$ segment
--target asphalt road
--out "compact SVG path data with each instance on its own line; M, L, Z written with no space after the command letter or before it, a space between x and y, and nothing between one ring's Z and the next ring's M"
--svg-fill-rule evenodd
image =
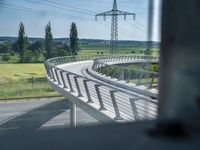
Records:
M69 104L68 100L58 100L54 99L56 100L44 100L36 101L38 100L28 102L8 103L1 103L0 106L0 135L22 132L32 132L36 130L43 130L51 128L68 128L70 123L69 110ZM79 108L77 108L77 126L83 126L97 124L98 122L86 113Z

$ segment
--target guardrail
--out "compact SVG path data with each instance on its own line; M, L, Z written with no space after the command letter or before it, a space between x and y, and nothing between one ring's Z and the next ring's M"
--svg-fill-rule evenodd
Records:
M145 56L136 56L124 55L122 56L109 56L111 57L106 56L97 58L94 59L94 63L92 67L88 69L88 73L94 77L98 79L118 87L126 89L130 91L140 93L140 94L154 98L158 98L158 89L157 91L159 77L159 73L150 71L142 70L132 70L128 69L125 67L119 67L119 65L124 64L145 64L149 65L151 63L158 63L159 61L159 57ZM116 67L113 74L109 73L114 69L112 69L115 65Z
M158 57L146 56L112 56L111 58L109 57L94 58L94 63L92 67L93 70L106 76L109 76L116 79L121 80L125 80L127 83L131 81L131 83L135 83L137 86L144 85L150 88L157 86L157 80L159 76L159 74L160 73L146 70L143 70L142 67L138 70L131 69L126 67L122 67L115 64L128 63L138 63L142 64L147 63L158 63L159 59Z
M92 58L89 56L74 56L70 57L62 57L50 59L44 62L45 67L46 69L48 82L52 84L56 91L65 96L71 101L76 104L81 108L89 113L98 120L102 122L106 119L102 119L96 111L101 112L105 116L109 116L110 120L119 121L130 121L148 119L154 119L157 115L157 101L148 97L137 94L131 94L127 92L114 88L102 83L98 82L68 71L63 69L59 67L61 64L72 63L79 61L91 60ZM100 59L98 58L98 61L102 62L108 58L114 62L116 57L120 57L118 58L123 59L128 56L125 56L105 56ZM94 63L93 68L98 68L99 64L95 63L97 58L94 58ZM136 56L130 56L126 59L129 59ZM89 111L93 108L94 111Z
M150 71L150 68L149 63L156 63L158 62L158 58L152 57L154 58L148 58L148 60L145 59L147 58L134 57L130 58L130 55L128 58L124 57L125 58L117 58L113 59L107 58L109 59L103 58L105 59L99 58L95 58L93 68L93 70L97 72L103 74L101 75L109 76L116 79L120 80L124 80L128 83L135 83L137 86L144 85L150 88L157 86L158 82L159 73L158 72ZM114 64L112 64L116 62L117 64L121 63L125 63L129 62L130 64L130 60L133 63L142 63L142 65L147 62L148 70L146 69L147 70L142 69L142 66L139 70L137 69L133 69L125 67L124 67ZM114 62L111 60L115 60Z

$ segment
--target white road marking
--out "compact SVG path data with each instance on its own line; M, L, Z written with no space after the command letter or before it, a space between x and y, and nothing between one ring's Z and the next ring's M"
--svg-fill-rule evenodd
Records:
M0 128L0 131L11 130L21 129L19 128L21 127L11 127L9 128Z
M47 124L42 126L42 127L46 127L57 126L65 125L65 123L57 123L53 124Z

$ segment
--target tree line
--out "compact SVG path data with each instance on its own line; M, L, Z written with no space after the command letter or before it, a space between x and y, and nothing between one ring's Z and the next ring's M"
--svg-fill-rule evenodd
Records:
M76 25L73 21L70 29L69 41L69 45L68 46L67 41L65 42L56 42L54 41L52 32L51 28L51 24L49 21L48 23L45 27L45 35L43 40L40 40L33 43L29 42L28 38L25 32L25 27L22 21L19 25L19 29L18 34L17 41L11 44L11 42L7 41L5 41L3 45L0 46L0 52L2 53L6 53L6 55L4 55L3 59L7 60L9 59L9 55L16 55L16 53L19 57L19 61L20 63L31 62L41 62L47 59L54 57L64 56L77 55L80 49L78 45L78 34L77 30Z

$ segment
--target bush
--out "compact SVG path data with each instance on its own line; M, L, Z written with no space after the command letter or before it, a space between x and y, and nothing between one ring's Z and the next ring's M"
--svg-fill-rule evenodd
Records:
M151 71L156 72L158 72L158 65L156 64L152 64L151 67Z
M24 54L24 61L25 63L29 63L33 62L33 52L30 50L26 50Z
M10 56L8 55L3 55L2 60L5 61L9 61L10 60Z
M15 52L14 51L10 51L10 55L13 56L15 55Z
M69 52L67 50L59 48L58 48L54 50L53 56L56 57L68 56L69 54Z
M152 51L150 49L146 49L144 53L146 54L144 55L152 55Z

